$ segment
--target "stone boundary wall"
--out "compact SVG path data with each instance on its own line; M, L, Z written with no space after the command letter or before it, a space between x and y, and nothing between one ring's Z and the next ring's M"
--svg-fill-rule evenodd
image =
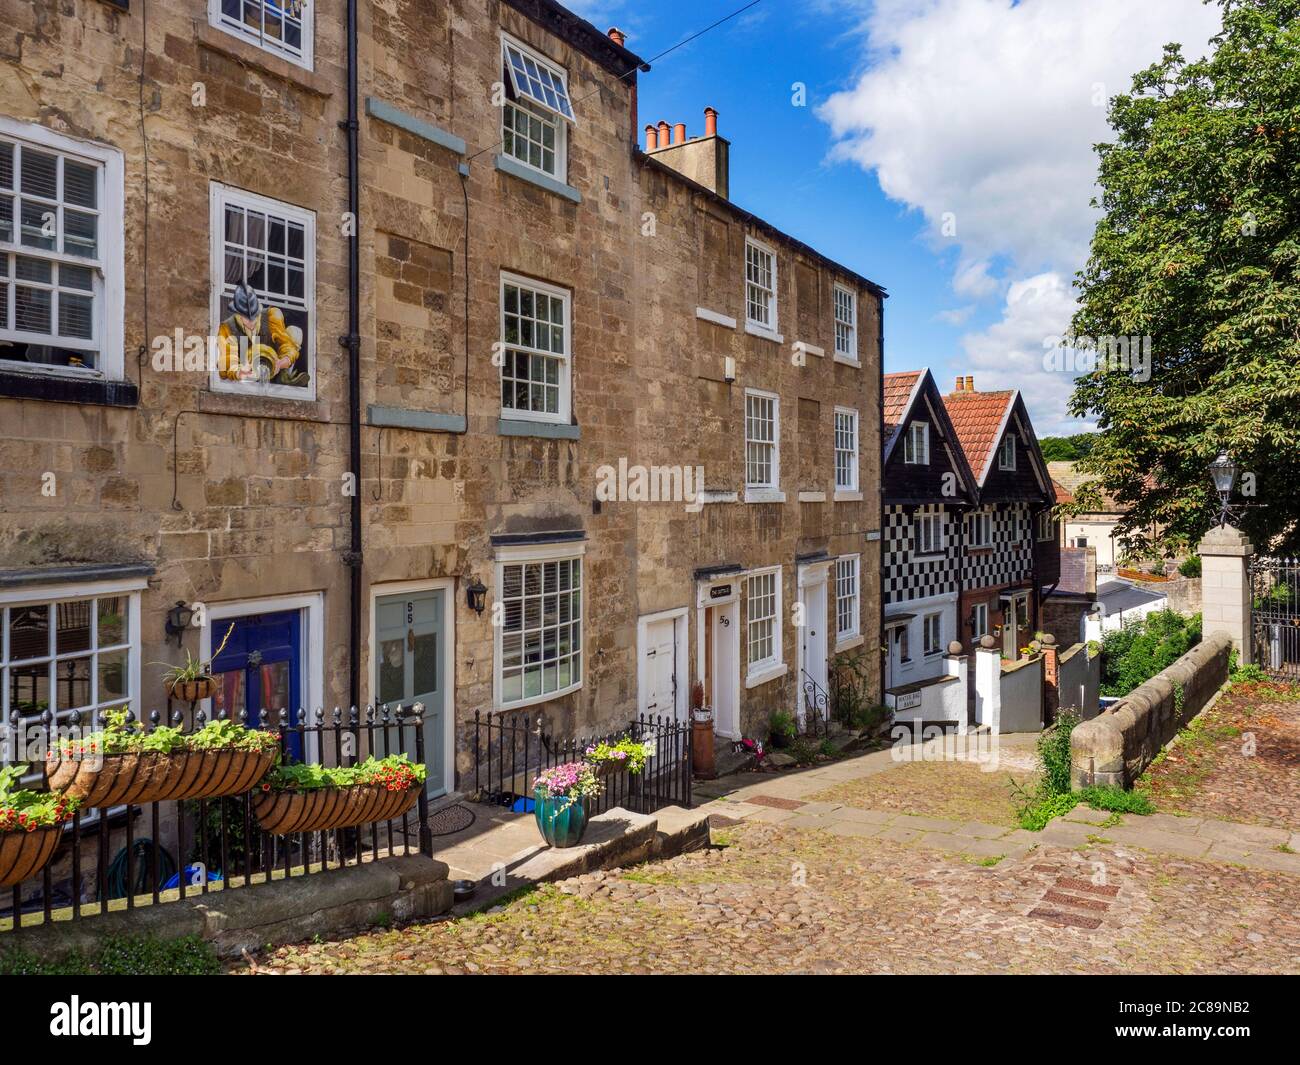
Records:
M1094 784L1128 788L1175 734L1199 713L1227 680L1233 640L1229 633L1219 631L1206 635L1200 644L1096 718L1077 725L1071 736L1072 780L1075 791Z
M384 917L398 922L439 915L451 909L453 892L446 863L418 855L402 855L331 871L190 896L185 899L33 927L0 936L0 951L19 947L43 958L58 957L75 950L92 951L106 935L145 936L167 939L196 935L211 944L219 958L239 958L242 951L306 940L318 934L325 936L367 927Z

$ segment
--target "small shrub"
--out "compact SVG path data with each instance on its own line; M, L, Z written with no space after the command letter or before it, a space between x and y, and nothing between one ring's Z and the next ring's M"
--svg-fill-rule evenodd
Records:
M1041 773L1040 786L1048 796L1069 793L1071 789L1071 770L1070 735L1081 719L1075 710L1065 709L1058 712L1056 723L1039 735L1037 750Z
M1232 669L1229 677L1230 683L1254 683L1267 682L1270 678L1266 671L1254 664L1247 664Z
M1053 819L1071 811L1078 803L1078 796L1072 793L1048 795L1036 792L1031 801L1018 810L1019 822L1022 828L1029 831L1041 831Z
M1202 574L1202 562L1199 555L1192 555L1183 561L1178 567L1178 571L1181 576L1188 578L1200 578Z
M1149 614L1124 628L1106 633L1103 638L1101 693L1110 696L1125 696L1177 660L1201 639L1201 615L1186 618L1169 610Z
M1094 809L1116 813L1129 813L1141 815L1148 815L1155 812L1155 807L1145 793L1136 791L1127 791L1117 787L1090 786L1077 793L1080 800Z
M796 719L791 712L783 710L776 710L770 715L769 722L770 741L773 747L782 748L787 747L795 738L798 732Z

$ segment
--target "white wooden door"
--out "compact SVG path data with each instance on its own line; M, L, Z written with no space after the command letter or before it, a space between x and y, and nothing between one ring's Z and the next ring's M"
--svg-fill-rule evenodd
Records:
M676 661L676 619L668 618L648 623L645 628L644 644L641 651L644 660L643 669L646 685L642 709L644 713L671 717L676 715L679 701L677 696L678 674L678 665Z

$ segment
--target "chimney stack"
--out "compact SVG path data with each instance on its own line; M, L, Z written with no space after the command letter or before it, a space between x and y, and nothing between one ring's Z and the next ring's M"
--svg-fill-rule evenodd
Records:
M657 161L673 169L725 199L729 198L729 141L717 134L717 110L707 106L704 110L705 135L688 140L686 123L678 122L671 126L667 121L660 121L657 127L646 126L646 152L655 154Z
M626 38L626 34L616 27L610 27L607 32L608 37L615 43L621 47L625 47Z
M652 124L647 124L645 128L646 138L646 153L654 152L658 146L657 128Z
M705 121L705 137L715 137L717 134L717 111L711 107L706 107L704 111Z
M956 378L954 392L959 392L963 391L964 385L964 380L963 376L959 375Z

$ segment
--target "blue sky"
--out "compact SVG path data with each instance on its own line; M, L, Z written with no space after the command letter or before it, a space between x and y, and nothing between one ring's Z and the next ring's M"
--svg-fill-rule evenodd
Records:
M640 78L640 122L686 122L689 136L702 133L704 106L719 110L719 132L731 141L731 200L887 288L885 349L887 371L930 366L945 391L957 373L973 373L977 389L1018 387L1025 395L1040 436L1090 428L1065 414L1071 375L1043 368L1046 343L1069 332L1072 274L1082 266L1095 216L1089 205L1096 170L1092 144L1107 137L1104 103L1172 39L1199 56L1218 25L1217 9L1193 0L762 0L756 7L664 58ZM568 5L601 27L622 27L633 50L647 59L742 5L742 0L574 0ZM806 104L796 106L797 85L806 86Z

